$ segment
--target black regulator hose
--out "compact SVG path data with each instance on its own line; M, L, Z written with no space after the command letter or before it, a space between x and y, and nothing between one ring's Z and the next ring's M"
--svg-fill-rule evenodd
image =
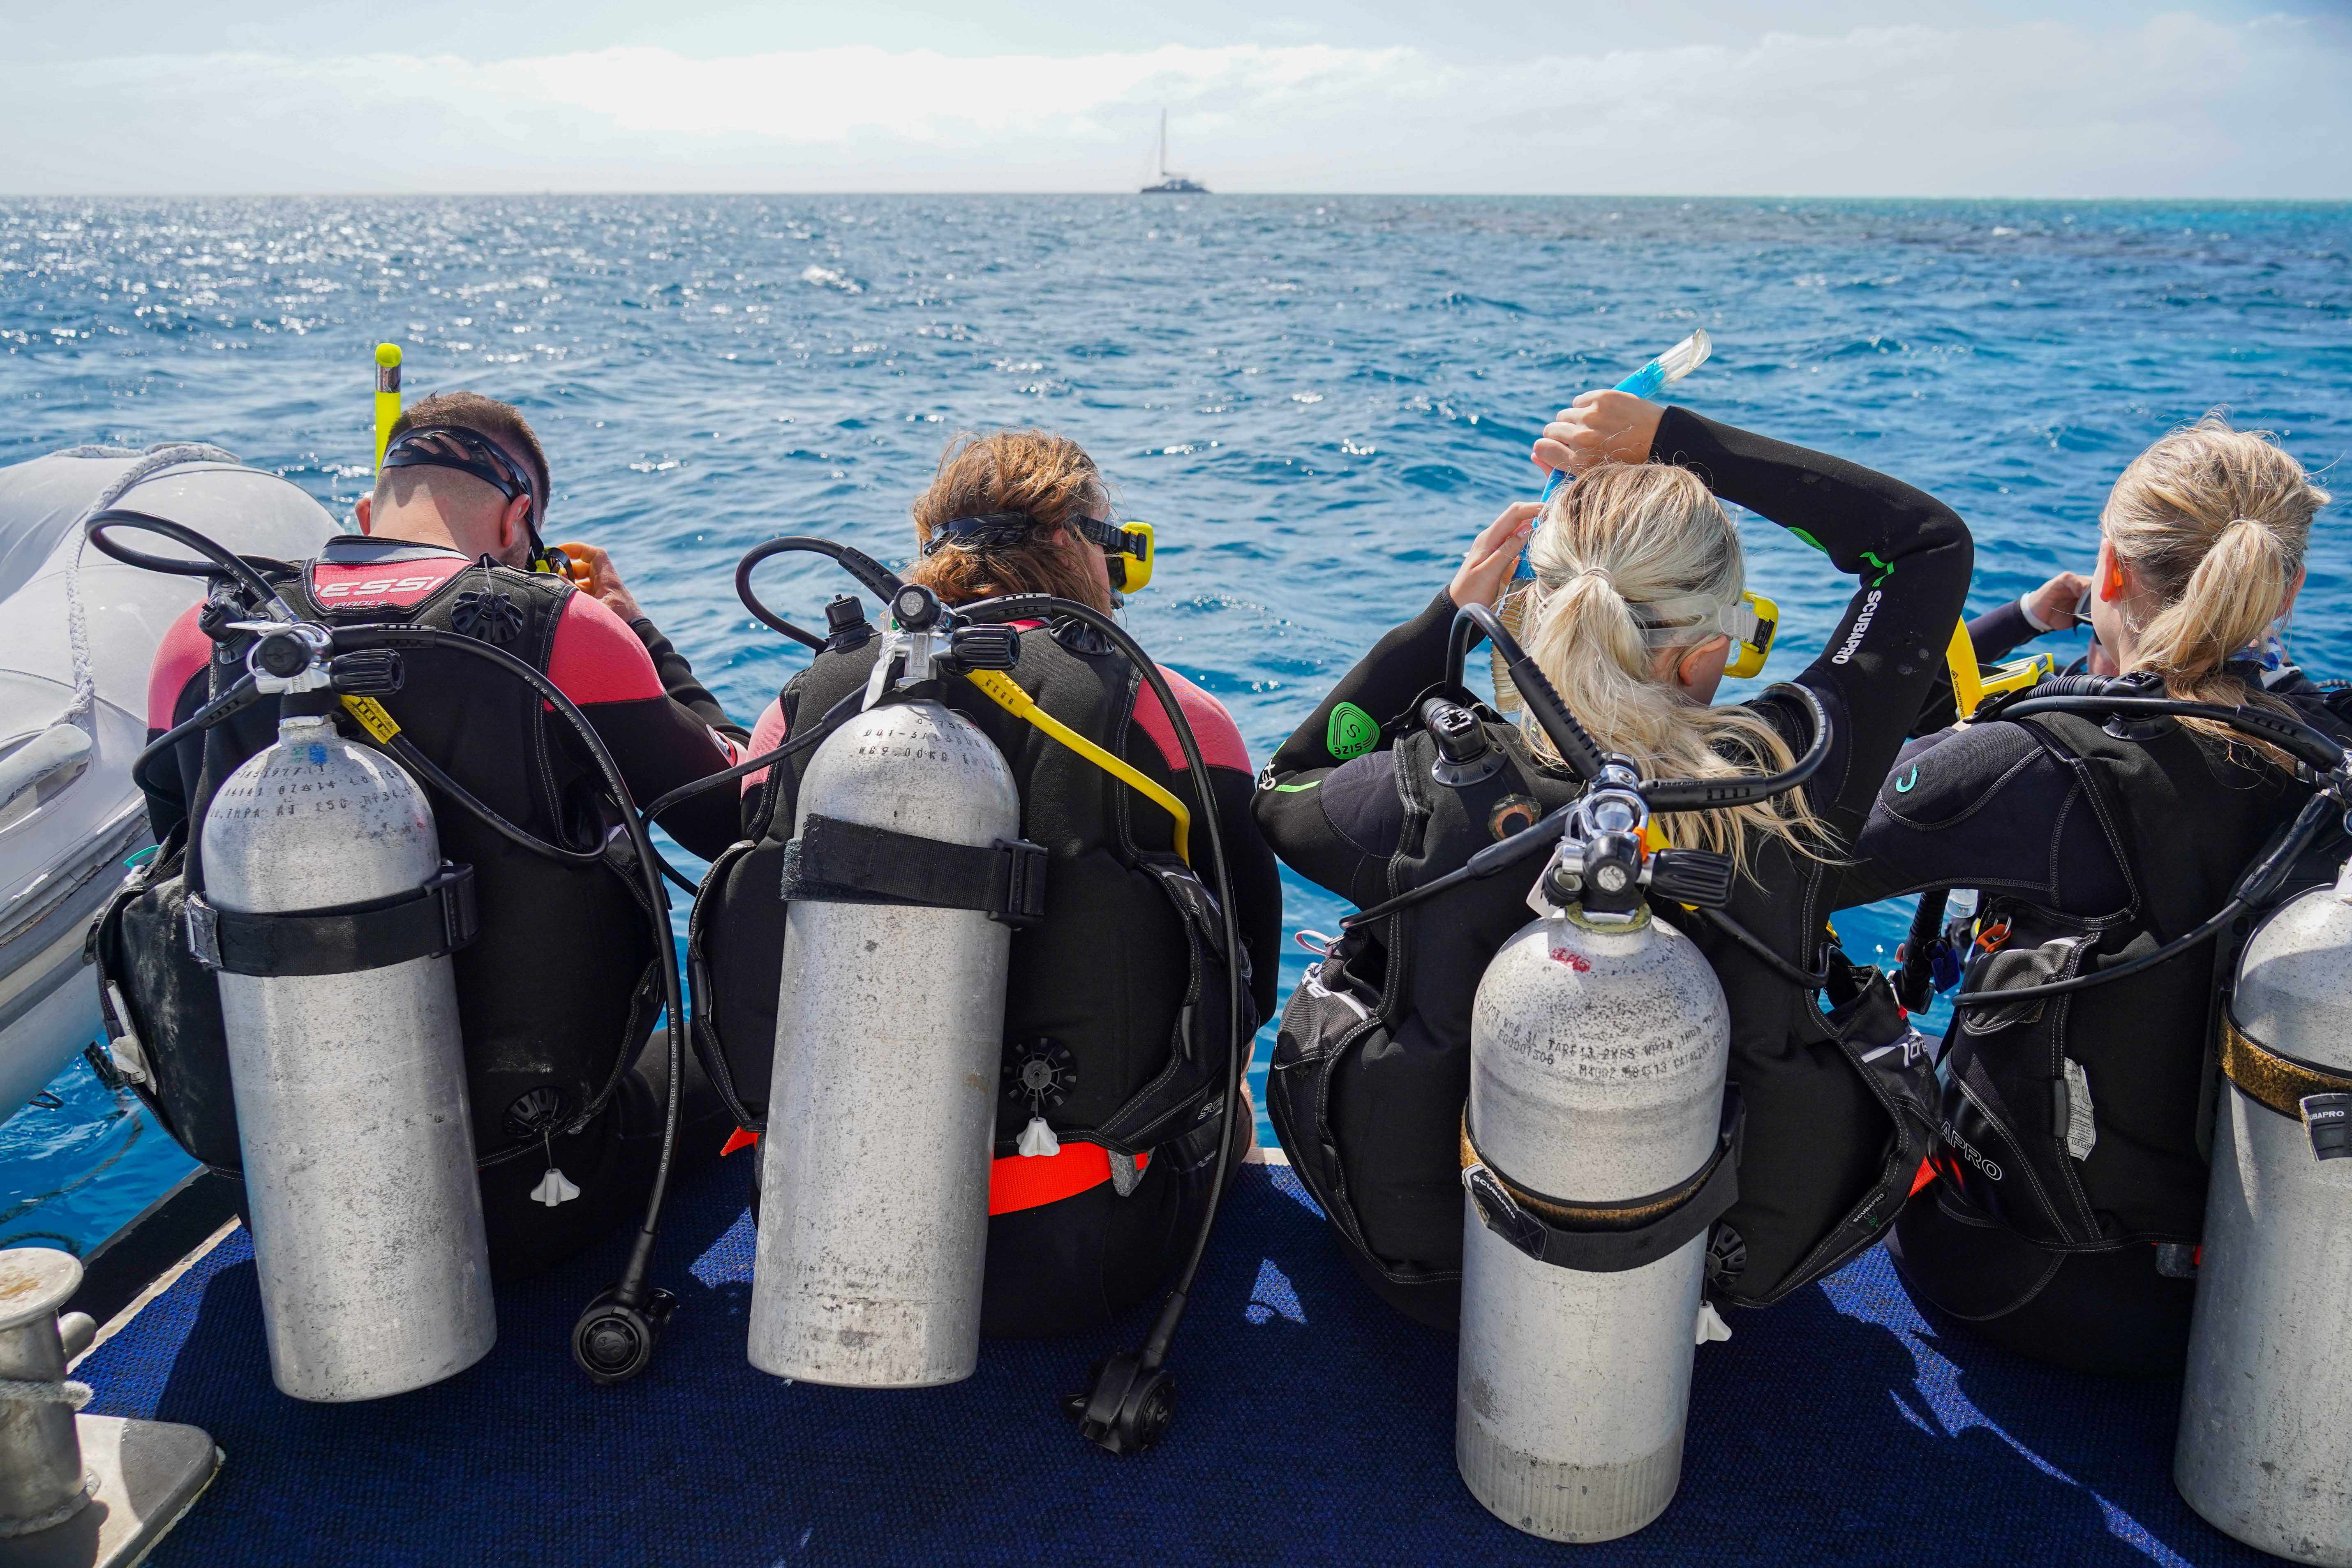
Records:
M1601 751L1570 712L1543 672L1487 605L1475 603L1458 607L1449 635L1446 684L1460 687L1466 656L1482 638L1492 641L1517 689L1524 704L1576 777L1588 782L1599 777L1604 760Z
M676 1303L675 1297L650 1285L651 1261L674 1163L681 1121L685 1048L684 1005L668 914L670 906L646 822L635 809L625 780L588 719L554 682L530 665L497 647L464 635L426 627L383 626L340 628L334 633L338 648L437 648L478 658L528 685L578 732L619 811L646 898L662 980L668 1068L663 1139L645 1215L619 1280L594 1298L575 1324L571 1340L574 1358L592 1379L603 1385L626 1381L644 1371ZM479 804L461 790L456 797L471 809ZM516 829L525 841L540 842Z
M1063 1401L1088 1440L1114 1454L1141 1452L1163 1436L1173 1415L1174 1384L1162 1369L1206 1255L1232 1165L1233 1123L1241 1097L1244 1070L1254 1047L1243 969L1244 956L1231 867L1206 763L1183 709L1157 663L1113 617L1082 603L1047 595L1026 594L976 602L955 608L956 618L971 623L1068 617L1090 626L1121 649L1152 689L1175 733L1200 802L1218 879L1217 909L1228 977L1228 1061L1219 1121L1219 1142L1206 1208L1187 1259L1139 1350L1106 1356L1092 1368L1089 1389Z
M747 552L738 563L734 583L740 599L755 617L770 627L815 651L822 651L828 646L825 639L804 630L774 613L751 589L751 577L756 566L775 555L791 552L816 553L830 559L888 603L904 585L901 580L875 560L852 547L812 536L784 536L763 542Z
M85 539L103 553L124 564L163 574L204 577L230 576L243 587L258 611L290 623L299 618L265 577L265 571L286 578L297 574L297 567L270 558L240 556L198 531L173 521L130 509L116 508L100 511L85 521ZM198 552L204 561L190 561L138 552L109 537L110 530L119 527L156 534Z

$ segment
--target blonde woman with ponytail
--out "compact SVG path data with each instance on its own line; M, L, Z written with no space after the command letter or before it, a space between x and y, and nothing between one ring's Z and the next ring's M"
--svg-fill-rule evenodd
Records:
M1727 500L1791 531L1853 582L1851 598L1811 666L1785 678L1810 688L1832 720L1828 758L1803 789L1769 805L1664 818L1672 841L1728 852L1740 868L1727 926L1675 917L1710 960L1732 1005L1732 1078L1748 1109L1739 1199L1710 1236L1710 1292L1720 1300L1759 1307L1780 1300L1874 1241L1907 1192L1927 1135L1924 1068L1906 1114L1859 1044L1871 970L1844 963L1824 925L1877 787L1937 683L1973 562L1967 527L1934 498L1870 469L1618 393L1584 394L1543 431L1535 461L1577 476L1544 506L1512 505L1478 536L1450 584L1419 616L1384 637L1277 752L1257 795L1256 816L1277 854L1299 873L1366 908L1458 869L1471 856L1573 797L1579 786L1538 730L1483 716L1496 766L1446 764L1423 716L1433 695L1474 700L1444 688L1449 630L1460 605L1495 603L1524 549L1537 580L1522 640L1564 701L1602 749L1636 757L1653 775L1727 775L1781 770L1814 739L1808 706L1785 692L1715 704L1743 616L1747 562ZM1471 882L1350 931L1292 996L1270 1068L1269 1110L1297 1170L1330 1218L1335 1241L1369 1286L1401 1312L1450 1329L1458 1309L1462 1212L1458 1130L1466 1089L1470 1005L1487 960L1528 918L1528 871Z
M2113 1374L2179 1376L2185 1354L2208 1173L2198 1145L2214 979L2231 952L2202 944L2114 984L2049 1000L1969 1006L1948 1039L1937 1178L1906 1206L1893 1248L1917 1296L1978 1336L2055 1363ZM1996 992L2086 975L2153 952L2213 915L2264 842L2308 797L2281 755L2233 731L2194 718L2129 721L2065 714L1978 722L1916 742L1899 759L1856 846L1843 896L1854 900L1957 887L1981 889L1966 991ZM2089 595L2095 674L2120 674L2136 695L2266 708L2352 736L2326 693L2285 661L2276 630L2294 610L2315 517L2330 499L2272 437L2211 416L2160 438L2125 469L2107 500L2093 572L2063 586Z

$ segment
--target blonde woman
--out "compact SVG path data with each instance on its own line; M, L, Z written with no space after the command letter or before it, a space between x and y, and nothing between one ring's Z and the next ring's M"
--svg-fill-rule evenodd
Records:
M1484 777L1440 779L1416 710L1444 677L1449 627L1460 605L1494 602L1525 547L1538 582L1523 639L1563 700L1603 749L1639 757L1655 774L1730 773L1783 769L1813 739L1807 708L1788 695L1713 706L1743 615L1744 554L1723 500L1748 507L1826 552L1825 568L1859 580L1823 651L1801 675L1832 718L1832 751L1802 792L1773 805L1664 820L1675 842L1728 850L1742 868L1729 914L1742 935L1687 921L1732 1004L1732 1077L1748 1112L1739 1198L1710 1237L1710 1291L1749 1306L1775 1302L1878 1238L1901 1205L1927 1145L1933 1090L1916 1072L1906 1111L1856 1041L1866 970L1835 960L1825 929L1851 842L1932 686L1965 595L1973 553L1966 526L1931 496L1858 466L1613 392L1586 394L1544 430L1536 462L1580 475L1545 507L1511 506L1480 536L1451 583L1418 617L1385 636L1277 752L1257 795L1256 816L1277 854L1297 872L1366 908L1433 880L1573 796L1578 785L1538 735L1488 720L1505 763ZM1528 871L1465 884L1350 931L1290 1000L1269 1076L1270 1115L1345 1255L1373 1290L1407 1315L1450 1329L1458 1310L1462 1214L1458 1128L1466 1090L1471 1003L1487 960L1528 917Z
M2197 1146L2217 951L2208 944L2100 988L2000 1005L1967 1005L1948 1038L1937 1179L1905 1209L1894 1250L1914 1290L1981 1336L2046 1361L2104 1373L2178 1375L2185 1352L2208 1173ZM2087 975L2150 952L2212 916L2265 839L2308 798L2278 756L2231 731L2194 720L2133 722L2047 714L1980 722L1924 740L1902 753L1854 849L1843 896L1854 901L1952 886L1981 889L1966 992L1998 992ZM2269 707L2341 733L2347 728L2314 683L2273 655L2273 629L2294 606L2314 517L2329 499L2271 437L2211 418L2158 439L2124 471L2106 503L2088 590L2100 647L2151 696Z

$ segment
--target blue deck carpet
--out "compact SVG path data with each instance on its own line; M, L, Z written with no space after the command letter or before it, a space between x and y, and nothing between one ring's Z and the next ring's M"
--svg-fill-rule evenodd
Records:
M571 1321L618 1254L499 1296L500 1342L483 1363L442 1385L374 1405L308 1406L277 1394L268 1376L249 1243L236 1232L82 1364L100 1413L198 1423L227 1451L222 1478L152 1560L166 1568L302 1563L684 1564L1189 1563L1989 1564L2271 1563L2197 1521L2170 1487L2175 1394L2055 1373L1929 1329L1877 1252L1770 1312L1735 1315L1733 1342L1700 1348L1682 1489L1664 1518L1634 1537L1594 1548L1552 1546L1502 1526L1468 1498L1453 1468L1454 1342L1392 1316L1348 1273L1289 1172L1250 1166L1238 1183L1175 1359L1181 1411L1169 1439L1143 1458L1118 1460L1085 1446L1054 1407L1096 1354L1139 1331L1066 1342L987 1344L977 1376L952 1388L879 1394L789 1385L750 1370L742 1351L752 1247L740 1156L683 1184L671 1210L658 1277L684 1298L654 1370L632 1385L597 1390L573 1369L564 1345Z

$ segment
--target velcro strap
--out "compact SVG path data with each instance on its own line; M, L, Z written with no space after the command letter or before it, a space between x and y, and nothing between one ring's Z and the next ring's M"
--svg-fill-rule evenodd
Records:
M1738 1199L1737 1171L1744 1136L1745 1105L1736 1085L1727 1085L1716 1152L1690 1178L1659 1193L1616 1204L1573 1204L1519 1186L1488 1164L1475 1146L1465 1114L1459 1133L1464 1183L1486 1226L1536 1260L1580 1272L1620 1272L1640 1268L1668 1256L1705 1232Z
M447 864L419 889L388 899L320 910L270 913L236 912L216 907L199 894L190 894L185 902L185 934L190 953L207 969L252 976L341 974L382 968L416 959L446 955L468 944L478 932L473 867Z
M981 910L1003 923L1017 927L1032 926L1043 918L1046 850L1025 840L999 840L989 848L956 844L813 814L803 823L801 835L787 843L782 859L782 895L786 900L881 904Z
M2243 1034L2224 1009L2221 1026L2221 1068L2231 1082L2252 1099L2278 1114L2300 1121L2305 1121L2304 1100L2315 1096L2352 1093L2352 1078L2273 1053Z

